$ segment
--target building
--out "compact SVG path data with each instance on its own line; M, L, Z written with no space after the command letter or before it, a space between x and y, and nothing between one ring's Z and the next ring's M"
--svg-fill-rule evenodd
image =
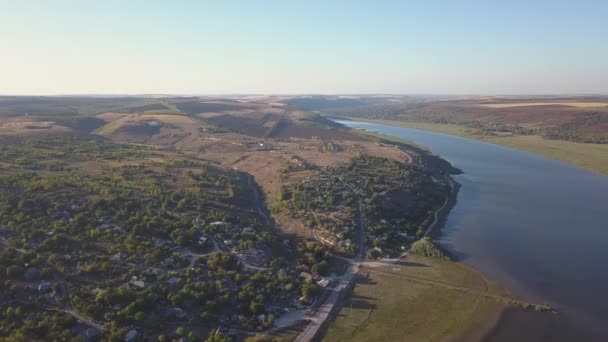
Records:
M89 341L95 339L100 336L101 336L101 332L99 329L93 328L87 328L84 332L84 336L87 341Z
M128 331L124 338L125 342L134 342L136 339L138 335L138 331L134 329L131 329L133 330Z
M128 256L127 254L121 251L122 252L119 252L114 255L113 255L111 259L114 261L124 261Z
M37 288L40 293L45 293L51 291L52 287L50 282L46 281L42 281L38 286Z
M172 286L176 284L178 280L178 278L174 277L172 277L166 281L167 284Z
M131 288L139 289L143 289L147 287L148 285L147 283L143 281L138 279L137 277L133 276L129 282L130 283L128 283Z
M301 272L299 275L299 277L304 279L305 281L310 282L313 280L313 275L309 273L305 272Z
M321 280L317 281L317 284L322 287L324 288L329 286L331 282L331 280L327 278L322 278Z

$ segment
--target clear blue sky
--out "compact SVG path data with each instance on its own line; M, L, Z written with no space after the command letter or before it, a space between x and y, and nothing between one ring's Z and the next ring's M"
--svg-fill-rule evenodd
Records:
M0 94L131 93L439 93L445 94L608 93L608 1L447 1L161 1L109 0L87 1L34 1L0 0Z

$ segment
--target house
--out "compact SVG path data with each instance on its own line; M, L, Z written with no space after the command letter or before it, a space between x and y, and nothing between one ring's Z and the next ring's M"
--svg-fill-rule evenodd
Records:
M84 332L84 336L86 339L87 340L91 340L96 338L100 336L101 335L101 331L99 329L93 328L92 327L87 329Z
M40 276L40 274L39 270L35 267L30 267L32 268L27 269L24 274L25 279L29 281L32 281L36 279Z
M166 281L167 284L172 286L176 284L178 280L178 278L176 277L172 277Z
M299 301L299 303L303 305L307 305L312 304L312 301L308 298L304 296L303 296L301 297L300 297L298 301Z
M301 272L299 275L299 277L304 279L305 281L310 282L313 280L313 275L309 273L305 272Z
M175 317L181 319L182 319L187 317L188 313L182 309L177 307L173 308L172 308L166 311L166 316L171 317Z
M341 150L340 149L339 145L335 144L330 142L330 143L327 144L327 149L332 152L336 152Z
M208 240L209 239L205 236L201 236L198 241L199 246L200 245L204 245Z
M148 285L147 283L141 280L140 280L135 276L133 276L129 282L130 283L128 283L131 288L142 289L146 288Z
M124 337L125 342L134 342L136 338L138 335L138 331L134 329L131 330L126 333L128 334L125 334L125 339Z
M102 229L109 229L113 227L113 224L108 223L104 223L100 225L99 228Z
M317 285L318 285L324 288L329 286L331 282L331 280L327 278L322 278L321 280L317 281Z
M127 254L121 251L112 256L111 259L114 261L125 261L128 256Z
M50 282L46 281L42 281L38 286L37 288L40 293L45 293L51 291L52 287Z
M147 283L143 282L145 281L138 280L134 280L136 281L131 281L130 284L131 286L136 288L143 289L147 287Z
M94 289L90 292L94 295L97 295L102 292L104 292L104 290L98 287Z

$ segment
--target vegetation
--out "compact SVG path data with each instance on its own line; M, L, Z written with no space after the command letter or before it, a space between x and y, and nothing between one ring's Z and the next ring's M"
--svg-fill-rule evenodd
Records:
M263 225L259 215L246 205L253 202L245 176L175 152L170 154L144 147L118 144L90 137L5 140L0 149L0 270L2 277L0 303L14 303L4 307L0 322L0 338L33 340L43 336L54 339L71 339L86 332L92 322L102 326L107 339L123 339L127 331L134 327L140 332L182 335L170 327L181 323L185 335L194 326L212 329L225 325L256 331L268 328L283 308L298 308L300 295L314 297L319 293L316 285L302 281L297 275L303 270L326 274L328 251L314 243L303 244L293 250L294 260L284 259L288 251L272 229ZM58 312L66 308L91 320L80 325L71 315ZM211 340L225 340L214 335Z
M430 237L424 237L417 241L412 244L410 252L413 254L432 258L442 260L449 260L448 256L443 252L439 246L434 243Z
M311 177L300 183L284 187L279 196L279 202L273 210L286 213L302 220L309 226L313 227L320 240L333 246L334 251L349 255L355 253L358 226L356 215L360 212L365 223L367 249L376 250L368 252L368 257L373 258L383 255L396 256L402 251L415 239L422 236L433 219L433 214L444 202L447 186L435 178L417 163L404 163L384 158L362 155L353 159L346 165L315 170L315 178Z
M608 143L608 133L604 128L608 120L608 110L606 106L601 106L593 108L572 106L575 102L566 102L562 105L556 104L554 99L546 105L541 105L505 107L492 107L485 104L492 103L482 100L472 99L470 100L435 101L418 102L410 101L397 101L374 103L338 109L329 109L324 112L330 115L357 117L371 119L407 121L440 124L457 124L475 130L477 134L490 136L501 135L506 133L518 135L536 135L549 139L570 141L574 142L603 144ZM580 98L576 101L585 101ZM534 104L539 103L537 98Z
M372 122L409 127L471 138L495 144L509 147L542 155L549 158L558 160L599 174L608 176L608 144L588 144L578 143L560 140L550 140L534 135L480 135L475 131L462 126L451 124L443 124L425 123L388 120L371 120Z
M485 281L481 274L456 263L414 256L410 256L401 266L397 264L379 268L365 268L362 272L365 279L358 284L330 327L324 341L365 341L374 340L441 341L453 338L464 340L478 340L482 338L487 329L491 329L501 310L506 304L494 299L478 295L475 289L492 294L498 294L498 291ZM472 289L471 293L442 285L447 284ZM473 332L469 329L474 322L476 328Z

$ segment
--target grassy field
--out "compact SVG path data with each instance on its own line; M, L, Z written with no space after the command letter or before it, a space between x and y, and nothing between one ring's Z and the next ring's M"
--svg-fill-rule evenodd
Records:
M505 305L498 300L462 290L462 286L495 295L500 292L486 281L481 274L460 264L448 261L438 261L426 258L410 256L407 261L399 265L363 268L361 272L366 278L358 283L352 295L330 327L325 337L324 341L464 341L481 339L486 332L493 327ZM459 288L451 288L452 284Z
M576 166L604 176L608 176L608 144L588 144L571 142L560 140L555 140L545 139L539 136L508 135L502 136L490 136L475 134L474 130L458 125L410 122L387 120L367 120L361 119L361 121L365 121L383 124L415 128L470 138L505 146L538 154Z

